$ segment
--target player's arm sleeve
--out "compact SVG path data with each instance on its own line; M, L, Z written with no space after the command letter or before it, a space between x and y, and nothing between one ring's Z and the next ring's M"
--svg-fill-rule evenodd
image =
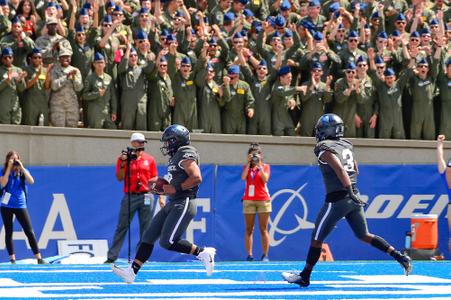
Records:
M198 163L199 158L197 152L192 150L187 150L186 152L185 150L182 156L182 157L178 163L178 164L181 169L185 169L184 168L182 164L182 163L187 160L192 160L196 162L197 165Z

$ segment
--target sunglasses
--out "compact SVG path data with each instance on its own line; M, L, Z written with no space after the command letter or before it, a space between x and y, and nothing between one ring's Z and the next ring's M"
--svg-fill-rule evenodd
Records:
M267 70L267 68L265 67L259 67L258 70Z
M135 52L134 54L130 54L130 57L137 57L138 56Z
M354 74L357 72L350 70L346 70L346 73L349 74Z
M103 24L103 27L111 27L113 25L109 24Z
M358 67L365 67L368 65L366 64L358 64Z
M377 69L384 69L386 67L384 66L377 66Z
M146 42L146 40L139 40L138 43L141 43L139 44Z
M406 22L402 21L397 21L396 24L406 24Z
M419 42L420 40L415 38L411 38L413 39L410 39L410 41L415 42Z
M347 41L352 42L358 42L358 40L356 39L350 39Z
M123 16L123 14L119 13L114 13L113 16Z
M167 67L167 65L166 64L163 64L159 65L159 67Z

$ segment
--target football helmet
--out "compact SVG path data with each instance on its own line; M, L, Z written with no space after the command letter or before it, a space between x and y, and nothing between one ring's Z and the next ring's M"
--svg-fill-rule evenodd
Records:
M172 157L177 151L181 147L190 144L190 134L188 129L181 125L174 124L167 127L164 131L160 140L164 144L160 149L163 155L168 155Z
M321 116L317 122L315 129L315 135L318 142L323 140L330 139L338 139L344 136L344 124L342 119L338 115L329 113Z

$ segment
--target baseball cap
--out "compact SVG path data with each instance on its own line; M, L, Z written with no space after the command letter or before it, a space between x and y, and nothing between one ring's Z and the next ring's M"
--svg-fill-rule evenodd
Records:
M130 142L136 141L141 142L147 143L147 142L144 135L141 133L136 132L131 135Z

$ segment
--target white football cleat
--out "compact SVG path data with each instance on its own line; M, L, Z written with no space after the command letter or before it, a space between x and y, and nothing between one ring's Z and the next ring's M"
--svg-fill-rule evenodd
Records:
M121 268L113 264L112 269L113 273L122 278L125 282L129 284L133 283L136 277L136 275L132 269L130 265L126 268Z
M216 249L211 247L205 247L203 251L199 253L199 255L197 257L204 265L206 269L207 275L210 276L212 275L214 269L215 261L214 263L214 258L216 253Z

